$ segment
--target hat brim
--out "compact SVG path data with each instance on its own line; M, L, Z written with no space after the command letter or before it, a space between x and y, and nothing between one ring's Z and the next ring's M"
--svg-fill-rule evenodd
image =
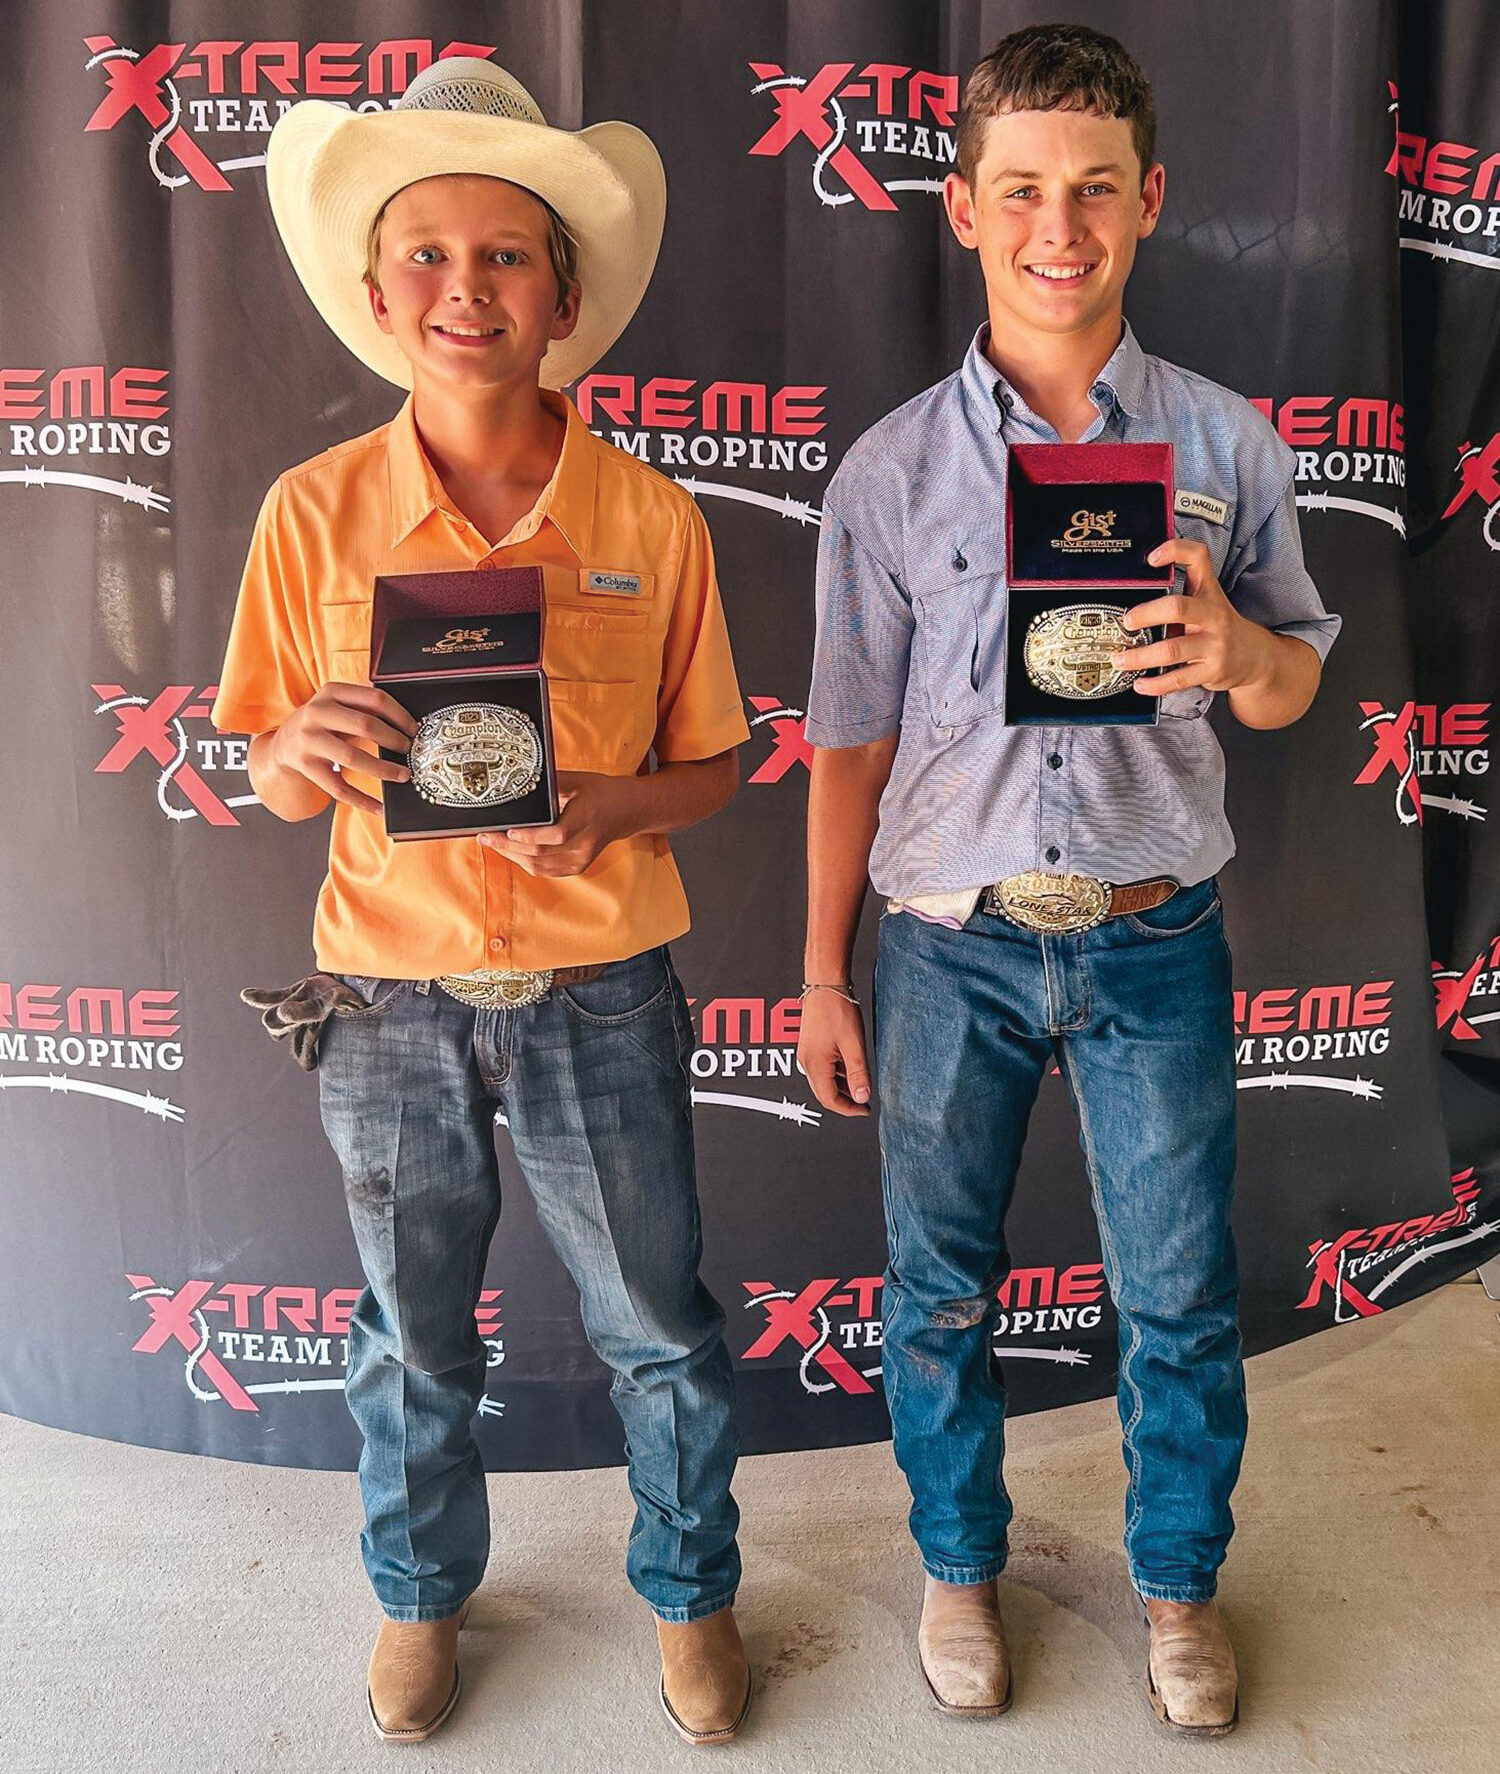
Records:
M569 338L552 342L540 366L541 385L559 389L586 373L623 331L645 292L659 251L665 212L665 179L660 157L648 136L630 124L609 121L574 132L505 118L429 109L358 114L323 101L306 100L286 111L272 131L267 156L268 189L274 220L298 277L322 317L345 346L373 371L406 390L412 386L411 364L394 339L376 325L363 282L370 231L382 206L405 186L435 175L472 174L506 179L533 192L557 211L577 243L582 294L578 323Z

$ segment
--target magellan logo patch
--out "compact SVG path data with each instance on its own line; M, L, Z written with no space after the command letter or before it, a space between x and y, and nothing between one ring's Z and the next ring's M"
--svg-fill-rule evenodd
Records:
M1177 514L1202 518L1211 522L1222 525L1227 522L1229 509L1226 503L1203 493L1181 489L1175 493L1174 508Z
M643 591L642 577L638 574L604 571L590 571L587 575L586 584L588 592L607 595L630 597L640 597Z

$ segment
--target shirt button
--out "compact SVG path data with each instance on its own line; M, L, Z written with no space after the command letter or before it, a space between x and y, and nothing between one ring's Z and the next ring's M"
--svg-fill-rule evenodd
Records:
M506 939L500 936L490 938L489 947L493 952L499 952L504 950L506 946Z
M1048 755L1047 762L1049 767L1055 770L1061 768L1063 761L1061 754L1054 752Z
M1048 862L1054 863L1059 860L1061 852L1057 846L1053 845L1047 848L1045 852L1045 857Z

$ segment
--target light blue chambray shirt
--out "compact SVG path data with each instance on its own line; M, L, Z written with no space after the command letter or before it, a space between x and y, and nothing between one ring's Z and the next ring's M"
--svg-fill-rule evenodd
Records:
M981 327L958 371L889 414L853 444L826 491L817 567L817 635L805 733L815 747L846 747L901 733L870 860L871 884L883 895L901 898L975 888L1027 869L1082 873L1121 883L1163 873L1192 884L1216 872L1235 851L1223 804L1224 761L1206 713L1213 695L1198 689L1168 693L1157 725L1040 728L1005 724L1005 454L1009 443L1060 441L985 357L988 325ZM1080 441L1170 441L1176 490L1204 495L1228 509L1224 522L1177 512L1176 533L1207 543L1217 576L1239 612L1260 624L1309 642L1323 659L1342 625L1324 606L1304 566L1295 505L1294 452L1243 396L1143 351L1127 322L1119 345L1089 391L1099 415Z

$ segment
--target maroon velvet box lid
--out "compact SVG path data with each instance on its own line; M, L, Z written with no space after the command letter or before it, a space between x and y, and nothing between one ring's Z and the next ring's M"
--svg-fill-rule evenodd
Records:
M1171 565L1154 568L1137 558L1128 571L1107 571L1107 561L1101 557L1097 578L1081 572L1061 579L1017 568L1017 514L1025 525L1028 487L1045 488L1076 486L1105 493L1111 484L1130 484L1135 491L1150 482L1149 540L1145 553L1174 534L1172 515L1174 498L1172 445L1165 442L1125 443L1012 444L1007 451L1006 522L1007 582L1017 588L1077 590L1091 585L1146 589L1168 589L1173 581ZM1155 491L1160 486L1160 507Z
M412 675L408 670L391 671L385 657L391 624L418 621L425 625L450 618L475 622L484 618L535 617L535 624L509 623L513 639L501 670L541 668L546 599L545 582L556 575L576 581L576 573L564 568L532 565L376 577L374 584L371 637L372 678ZM478 662L458 655L450 669L486 669ZM522 632L530 636L529 644L519 644Z

